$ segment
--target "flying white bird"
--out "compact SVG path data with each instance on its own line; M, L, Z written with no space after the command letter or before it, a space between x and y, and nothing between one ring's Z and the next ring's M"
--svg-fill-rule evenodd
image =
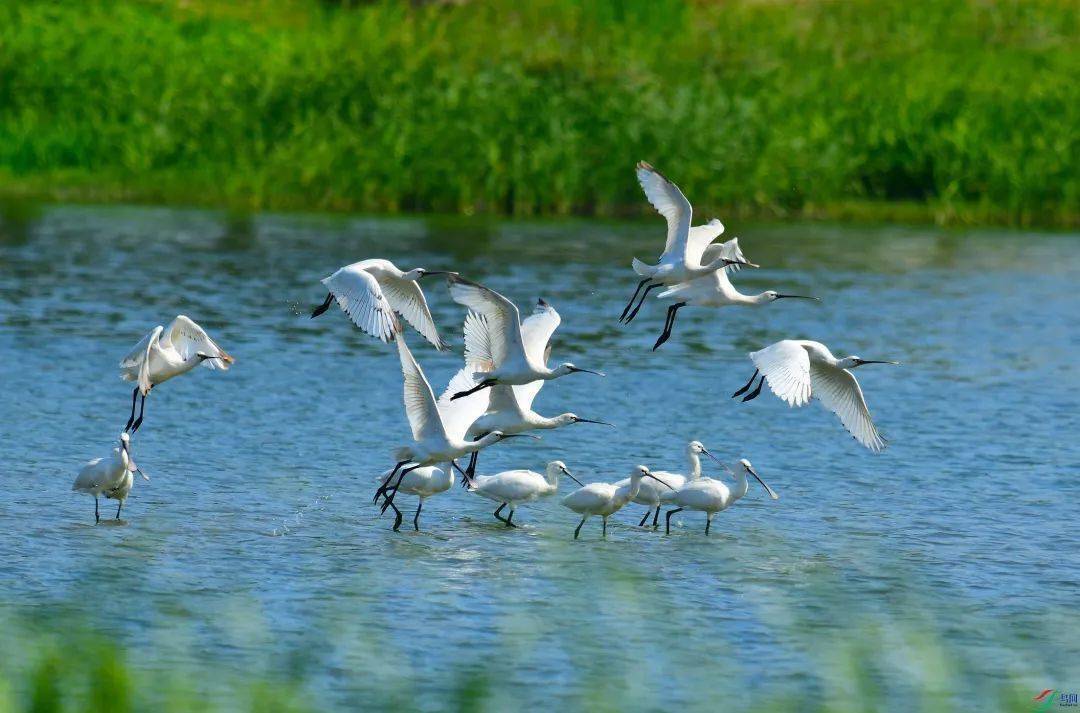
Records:
M624 485L605 483L591 483L567 495L562 501L563 506L583 516L573 534L576 540L582 527L589 517L599 515L603 520L603 534L606 538L606 529L608 517L630 502L638 492L643 478L658 480L645 465L639 465L632 470L628 482Z
M327 311L335 299L352 322L364 332L388 343L399 329L395 312L399 314L439 351L449 347L439 336L423 292L417 282L424 276L450 274L417 268L404 272L387 259L368 259L344 266L321 281L330 290L324 302L312 312L311 317L315 318Z
M126 381L136 381L137 385L132 394L131 414L124 430L137 431L143 420L146 397L154 386L193 369L200 364L212 370L228 370L235 359L217 345L199 325L184 315L178 315L167 329L157 326L132 349L120 362L121 378ZM135 419L135 401L141 395L138 420Z
M747 472L755 478L774 501L780 497L761 479L748 460L740 459L741 468L737 473L724 466L736 481L735 488L731 489L721 480L703 477L692 481L675 491L671 499L678 507L666 512L666 533L670 535L670 522L672 515L685 509L705 512L707 517L705 535L709 534L712 519L716 513L726 509L747 494L748 489Z
M408 494L417 495L419 500L417 508L413 518L414 530L419 531L418 522L421 510L425 500L432 496L449 490L453 483L454 477L452 467L448 463L446 469L433 466L416 467L409 470L401 479L397 487L398 491ZM395 504L389 506L395 511L394 531L399 531L404 516ZM387 471L379 477L380 482L385 485L393 475L392 471Z
M571 363L564 363L551 370L545 364L544 353L551 335L562 320L554 309L544 309L536 314L537 319L530 322L528 329L522 324L518 308L507 298L494 291L452 273L448 278L452 299L476 313L476 317L465 321L465 344L466 362L475 368L479 383L469 389L454 394L451 398L456 399L499 384L510 385L525 385L537 381L555 379L577 371L603 375L602 373L577 367ZM476 329L478 318L488 321L485 329Z
M475 384L470 367L463 368L455 375L442 398L437 403L429 383L405 342L403 334L399 331L396 336L404 383L404 405L415 443L394 450L396 464L377 491L374 500L386 495L381 512L392 506L394 497L405 476L416 468L449 462L455 468L457 458L487 447L507 438L518 437L495 431L475 441L465 440L466 430L486 408L486 398L469 398L454 400L448 396ZM400 470L400 474L393 486L389 483ZM467 480L468 475L461 471Z
M631 499L634 503L646 505L647 509L639 523L639 527L643 527L651 514L653 514L653 527L658 527L658 520L662 503L670 502L675 493L689 481L697 480L701 474L700 454L704 454L723 465L716 457L712 455L700 441L694 440L688 444L685 451L689 464L689 476L667 471L652 471L655 480L642 482L637 494ZM618 487L629 484L629 479L625 479L614 484Z
M467 439L475 439L493 431L500 431L506 434L516 434L534 430L546 430L559 428L574 423L592 423L615 427L611 423L581 417L569 412L552 417L544 417L532 410L532 404L545 382L540 380L523 385L496 385L487 390L477 392L474 396L488 395L489 400L486 412L471 425L467 433ZM553 315L557 326L560 318L552 306L540 299L534 314L522 321L522 334L526 336L525 342L527 351L536 351L542 364L546 365L550 356L550 335L555 330L547 328ZM473 335L473 342L489 343L490 337L482 334L488 327L488 321L471 312L466 318L465 332ZM471 474L475 473L478 452L473 452L467 471ZM533 333L547 336L541 345L539 336ZM467 347L466 358L471 358Z
M739 269L740 264L733 264L716 270L711 274L674 285L658 295L657 299L674 301L668 308L664 329L653 347L654 351L669 339L678 310L687 305L694 306L721 307L732 305L745 306L754 306L768 304L781 299L792 298L821 301L816 297L781 293L771 290L755 295L746 295L739 292L732 284L729 278L729 274ZM711 255L722 255L743 261L746 261L738 245L738 237L722 243L707 246L703 260L708 261Z
M757 397L766 381L777 396L793 407L805 405L814 396L827 408L836 414L850 434L860 443L872 451L878 452L886 447L887 441L878 431L872 420L861 389L855 377L849 370L867 364L900 364L894 361L866 360L853 355L838 360L823 343L807 340L783 340L749 355L757 368L747 384L733 394L734 398L746 392L761 373L761 379L755 389L741 400L750 401Z
M620 321L631 322L636 315L650 291L665 285L673 285L707 275L715 270L734 263L749 264L742 259L715 251L705 256L706 249L724 230L722 223L715 219L702 226L691 227L692 206L677 186L646 162L638 162L636 169L637 177L650 203L667 221L667 232L665 248L656 265L649 265L634 257L632 265L635 272L643 278L621 314ZM640 291L641 297L636 307L629 313Z
M578 484L582 485L573 475L562 461L555 460L547 464L545 474L541 474L530 470L511 470L488 476L474 476L468 486L469 491L500 504L494 512L494 517L502 522L508 527L516 527L512 521L517 506L524 503L532 502L540 498L553 495L557 492L560 474L564 474ZM509 505L509 515L504 519L500 514L503 509Z
M140 471L130 455L130 436L126 431L120 434L118 447L113 449L109 457L92 459L81 469L71 490L95 496L95 522L100 522L98 495L120 500L116 516L118 520L123 502L131 488L131 472L139 472L146 480L150 479Z

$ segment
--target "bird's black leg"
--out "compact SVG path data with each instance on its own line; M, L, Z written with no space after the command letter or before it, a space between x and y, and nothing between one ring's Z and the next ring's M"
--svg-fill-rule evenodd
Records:
M670 534L670 522L671 518L674 514L682 511L682 508L678 508L670 510L666 513L666 525L665 534Z
M135 419L135 410L136 402L139 392L139 388L137 385L133 390L130 416L125 426L124 431L128 433Z
M649 292L657 288L663 287L663 283L654 283L645 288L645 289L642 293L640 301L631 313L627 317L625 320L626 324L632 321L640 310Z
M122 499L118 504L118 508L116 514L116 520L120 520L120 514L123 503Z
M658 521L660 513L661 506L657 505L654 516L652 525L654 529L658 527Z
M651 508L646 510L646 511L638 525L639 527L643 527L647 521L651 512Z
M393 503L388 500L388 503L395 513L395 520L393 528L393 531L398 532L403 520L403 516L400 510Z
M711 516L707 516L706 526L705 531L705 535L708 536L709 534L712 519Z
M475 475L478 461L478 455L479 451L474 451L471 455L469 464L466 470L468 472L470 479Z
M466 470L462 470L455 461L452 460L451 463L452 467L456 469L462 476L462 487L468 488L472 483L472 477Z
M100 522L98 497L95 494L95 522L98 523Z
M748 391L759 374L759 370L755 369L754 373L746 384L741 388L734 393L731 398L735 398L739 396Z
M602 533L604 538L606 538L607 517L603 517L605 518L602 518L602 526L603 528Z
M586 521L587 517L583 517L581 521L577 527L574 532L574 540L578 539L580 531L582 527Z
M419 528L418 522L423 503L423 499L419 499L418 506L414 516L413 522L414 526L414 530L418 532Z
M327 311L333 302L334 297L332 293L329 292L325 300L321 305L314 309L311 315L312 319L321 315Z
M485 388L488 388L496 384L493 380L486 379L467 391L455 393L450 400L455 400L472 394Z
M742 401L745 402L755 399L760 393L762 389L763 385L765 381L765 377L761 376L757 386L751 393L744 397L743 397Z
M667 318L663 332L658 339L653 348L654 351L667 341L670 338L677 312L679 309L687 304L686 302L679 302L668 307Z
M501 512L507 504L504 501L494 512L494 517L505 524L508 521L500 515Z
M394 468L377 490L372 502L377 502L380 496L384 496L389 486L390 481L400 468L409 462L409 460L404 460L397 463Z
M383 504L380 512L384 513L387 508L391 506L405 475L421 466L417 465L409 468L404 468L400 471L397 482L392 487L388 489L389 494L384 493L384 504Z
M510 527L517 528L518 526L512 523L512 521L515 510L511 509L508 517L506 521L507 526Z
M633 295L624 308L620 317L619 321L622 322L636 300L641 289L652 279L648 277L646 277L639 282Z
M145 407L146 395L142 395L140 403L139 416L132 425L130 433L135 433L140 427L143 420Z

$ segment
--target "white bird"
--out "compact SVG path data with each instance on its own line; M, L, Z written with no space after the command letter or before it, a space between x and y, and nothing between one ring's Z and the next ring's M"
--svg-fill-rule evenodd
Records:
M650 265L636 258L631 262L634 270L642 279L619 319L628 323L633 320L650 291L664 285L672 285L708 275L715 270L734 263L750 264L743 260L717 252L712 253L705 260L705 250L724 230L722 223L715 219L702 226L691 227L692 206L678 187L648 163L640 161L636 167L637 178L651 205L668 221L665 248L656 265ZM641 299L629 315L630 310L640 291Z
M418 505L413 520L414 530L419 531L418 521L423 504L426 499L450 489L454 480L452 466L448 463L445 470L435 466L426 466L413 468L404 475L397 487L397 491L418 496ZM402 512L395 506L391 505L395 512L394 531L398 531L402 523ZM393 475L393 471L387 471L379 477L380 482L385 485Z
M553 417L545 417L532 410L532 404L545 382L540 380L523 385L496 385L487 390L478 392L474 396L488 394L489 399L486 412L471 425L467 433L467 439L475 439L493 431L499 431L505 434L516 434L534 430L546 430L559 428L574 423L591 423L611 426L615 425L604 421L584 418L569 411ZM550 336L553 331L546 328L553 315L558 326L558 315L555 309L540 299L534 314L522 321L522 332L526 337L525 341L527 350L537 352L542 363L546 365L550 355ZM488 343L490 337L480 334L488 329L488 321L471 312L466 319L466 333L472 333L472 342ZM471 474L475 473L478 452L473 452L467 471ZM468 352L468 339L465 359L476 358ZM541 337L533 334L546 336L541 344Z
M77 476L71 490L95 496L95 522L100 522L98 496L103 494L107 497L120 500L116 516L118 520L123 502L131 488L131 473L138 471L146 480L150 479L139 470L130 455L130 435L124 431L120 436L118 447L113 449L108 457L94 459L86 463Z
M709 534L712 519L716 513L726 509L747 494L748 488L747 471L757 480L773 500L779 499L778 495L761 479L748 460L742 458L739 463L744 467L736 473L725 467L736 479L735 489L731 489L720 480L704 477L692 481L675 491L671 499L678 507L666 512L666 533L670 535L670 520L672 515L685 509L705 512L707 516L705 535Z
M522 324L518 308L508 299L495 291L451 273L448 278L452 298L477 314L465 322L465 340L466 362L476 369L479 382L472 388L455 394L450 398L457 399L498 384L511 385L525 385L537 381L555 379L577 371L603 375L602 373L577 367L571 363L563 363L553 370L546 366L544 353L549 340L561 320L557 312L543 304L527 328ZM487 320L486 329L475 329L479 319Z
M513 470L501 472L490 476L474 476L468 487L469 491L500 504L494 512L494 517L502 522L508 527L517 527L511 522L518 505L553 495L557 492L560 474L564 474L578 484L582 485L573 475L562 461L556 460L547 464L545 474L541 474L530 470ZM509 505L509 517L503 518L499 513Z
M807 340L783 340L749 355L756 368L748 383L733 394L734 398L746 392L761 373L761 379L755 389L741 400L750 401L758 396L765 380L778 397L793 407L802 406L814 396L827 408L837 415L850 434L861 444L872 451L879 452L887 446L886 440L878 431L872 420L860 386L850 370L865 364L900 364L894 361L866 360L854 355L837 359L823 343Z
M698 479L701 474L700 454L704 454L723 465L716 457L712 455L700 441L694 440L688 444L685 451L689 464L689 476L667 471L652 471L655 480L642 482L637 494L632 498L632 502L648 506L638 526L643 527L651 514L653 514L653 527L658 527L658 520L662 503L670 502L676 491L690 481ZM629 479L625 479L614 484L619 487L629 484Z
M794 298L821 301L816 297L781 293L771 290L755 295L747 295L739 292L730 281L729 274L739 269L741 265L733 264L716 270L711 274L676 284L658 295L657 299L674 301L668 308L664 328L652 349L655 350L669 339L678 310L687 305L694 306L722 307L731 305L742 306L755 306L767 304L786 298ZM710 260L712 255L722 255L744 261L744 256L738 245L738 237L725 242L706 247L704 261Z
M381 511L393 506L393 498L405 475L419 467L448 463L457 468L456 459L505 439L519 436L493 432L475 441L465 440L466 430L486 408L486 398L468 398L453 400L449 396L474 384L471 369L466 366L455 375L442 398L437 403L429 383L406 344L402 333L398 332L396 336L404 383L404 404L414 441L412 445L400 447L394 450L396 464L376 493L374 502L381 496L386 495ZM400 475L393 486L390 481L400 470ZM470 477L461 471L466 480Z
M193 369L200 364L212 370L227 370L236 360L217 345L199 325L184 315L178 315L167 329L159 325L143 338L120 362L121 378L126 381L136 381L137 385L132 394L131 414L124 430L137 431L143 420L146 397L154 386ZM137 421L135 419L135 401L141 394L142 398Z
M399 314L439 351L449 347L439 336L424 294L417 281L426 276L452 273L431 271L421 268L403 271L386 259L368 259L344 266L321 281L330 290L324 302L312 312L311 317L315 318L327 311L335 299L352 322L364 332L388 343L400 328L395 312Z
M621 486L608 483L591 483L567 495L562 501L563 506L583 516L573 534L576 540L582 527L589 517L599 515L603 520L603 533L605 537L608 517L630 502L638 492L643 478L656 478L645 465L638 465L631 471L629 482Z

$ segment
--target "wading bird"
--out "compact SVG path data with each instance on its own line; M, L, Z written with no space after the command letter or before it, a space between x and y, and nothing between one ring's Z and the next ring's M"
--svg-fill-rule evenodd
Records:
M471 370L467 367L459 371L451 381L441 400L437 402L429 383L406 344L403 334L399 331L396 336L404 383L404 404L414 440L414 444L394 449L394 456L397 462L377 491L373 501L377 502L380 496L386 496L380 512L393 506L393 499L405 476L416 468L446 463L457 468L456 459L513 436L495 431L475 441L464 440L467 429L486 407L486 398L452 400L448 395L466 389L474 383ZM391 486L392 477L400 472L396 482ZM464 478L470 477L458 468Z
M672 502L679 507L666 512L666 534L670 534L670 522L672 515L685 509L705 512L707 517L705 533L708 537L712 519L716 513L726 509L747 494L748 488L746 473L750 473L774 501L780 497L761 479L747 459L741 459L742 470L735 472L724 466L736 481L735 488L731 489L720 480L702 477L686 484L673 493Z
M523 385L496 385L485 391L478 392L473 396L490 395L486 412L471 425L466 436L471 440L493 431L500 431L506 434L516 434L530 431L555 429L574 423L590 423L611 426L615 425L604 421L583 418L569 412L548 418L541 415L532 410L532 404L545 382L540 380ZM541 299L533 315L523 320L521 329L527 352L546 366L550 356L550 337L554 329L548 326L553 314L556 326L560 323L557 311ZM481 333L488 329L488 321L471 312L466 318L465 332L473 334L473 342L488 343L489 338ZM472 475L475 471L478 452L473 452L467 471ZM471 358L467 348L466 359Z
M476 313L477 318L465 320L465 340L466 362L475 368L478 383L471 388L454 394L451 398L457 399L496 385L526 385L532 382L552 380L577 371L605 376L601 373L577 367L571 363L564 363L550 370L544 362L544 354L549 338L561 321L555 309L546 309L536 314L527 331L522 324L518 308L508 299L495 291L451 273L448 278L452 299ZM475 329L479 319L487 320L486 329Z
M449 347L439 336L423 292L417 282L425 276L450 274L454 273L428 271L420 267L404 272L387 259L368 259L344 266L321 281L330 290L324 302L312 312L311 317L315 318L326 312L335 299L352 322L364 332L388 343L398 329L398 320L394 313L398 313L418 332L439 351Z
M725 307L730 305L747 306L755 306L769 304L781 299L801 299L821 301L816 297L781 293L771 290L755 295L746 295L741 293L734 287L729 278L729 273L739 269L738 263L714 271L709 275L674 285L658 295L657 299L673 301L668 308L664 329L653 347L654 351L667 341L671 334L678 310L685 306ZM705 251L704 260L709 260L712 252L741 260L745 259L738 245L738 237L724 243L711 245Z
M454 478L452 466L448 463L445 470L435 466L416 467L408 470L396 487L399 492L418 496L418 505L413 518L414 530L419 531L419 518L424 501L432 496L449 490L453 484ZM395 505L390 504L395 513L394 531L399 531L403 517L401 512ZM393 471L387 471L380 476L380 481L384 486L393 475Z
M136 381L137 385L132 394L131 413L124 430L132 432L137 431L143 420L146 397L154 386L193 369L200 364L210 369L228 370L234 359L216 344L199 325L184 315L178 315L167 329L157 326L132 349L120 362L121 378L126 381ZM134 419L136 399L141 395L138 420Z
M120 434L118 447L113 449L109 457L92 459L83 466L73 484L72 490L94 496L95 502L95 522L100 522L98 495L120 500L116 516L118 520L123 502L131 488L131 472L139 472L146 480L150 479L139 470L130 455L130 436L126 431Z
M867 364L900 364L894 361L866 360L854 355L837 359L823 343L806 340L783 340L749 355L756 368L748 383L733 394L732 399L749 390L760 373L762 377L754 390L743 398L743 402L752 400L759 395L765 381L778 397L793 407L802 406L814 396L827 408L837 415L850 434L861 444L872 451L878 452L886 447L887 441L878 431L872 420L861 389L854 375L849 370Z
M583 516L574 533L574 539L578 538L581 529L589 517L599 515L603 520L603 534L606 538L606 529L608 517L630 502L638 492L643 478L650 478L662 482L643 465L639 465L632 470L628 482L624 485L605 483L591 483L567 495L562 501L563 506Z
M707 248L724 230L722 223L715 219L702 226L691 227L692 207L679 188L646 162L638 162L636 169L637 178L650 203L668 222L665 248L656 265L650 265L634 257L632 264L633 269L642 278L620 317L620 321L628 323L634 319L651 290L667 285L673 285L707 275L719 268L735 263L748 264L744 260L715 252L711 253L708 260L703 259ZM640 299L631 310L640 293Z
M517 527L512 521L517 506L524 503L532 502L540 498L553 495L557 492L560 474L564 474L579 485L583 485L575 478L562 461L555 460L547 464L545 474L541 474L530 470L514 470L506 471L490 476L474 476L468 486L469 491L500 504L494 512L494 517L502 522L508 527ZM500 514L505 507L509 507L508 517L503 518Z
M653 517L653 527L658 527L658 520L662 503L670 502L675 493L689 481L697 480L701 474L700 454L704 454L723 465L718 459L710 453L700 441L694 440L688 444L685 451L689 464L689 477L676 473L664 471L652 471L655 480L641 482L638 493L631 499L634 503L646 505L647 509L639 523L639 527L643 527L652 513ZM614 484L618 487L630 484L628 478Z

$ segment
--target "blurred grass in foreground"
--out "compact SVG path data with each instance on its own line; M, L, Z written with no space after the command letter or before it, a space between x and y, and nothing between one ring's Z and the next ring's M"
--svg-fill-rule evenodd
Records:
M120 0L116 2L0 2L0 193L57 199L179 202L255 208L606 215L649 211L631 173L635 161L647 158L674 177L705 217L716 214L1076 225L1080 219L1080 83L1079 19L1073 0L847 0L843 2L623 0L501 0L413 6L404 2L345 4L276 0L231 3Z

